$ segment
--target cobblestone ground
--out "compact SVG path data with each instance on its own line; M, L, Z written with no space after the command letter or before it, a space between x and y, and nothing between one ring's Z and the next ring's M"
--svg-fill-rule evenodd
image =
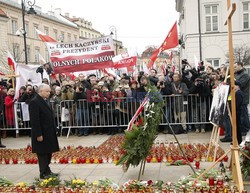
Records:
M75 176L83 179L87 179L89 182L105 177L109 178L118 184L122 184L130 179L137 179L138 175L139 167L135 168L131 168L125 173L123 173L122 168L113 164L81 164L77 165L73 164L51 164L51 168L53 172L59 172L61 179L69 179ZM142 180L148 180L150 179L154 181L157 180L170 181L174 182L178 180L182 175L187 175L192 172L189 166L168 166L164 163L147 163L144 176L142 176ZM26 182L33 182L35 177L38 177L39 175L38 165L30 165L26 164L18 165L8 165L0 164L0 177L5 177L11 180L16 183L21 181ZM86 137L71 136L67 139L66 137L59 137L59 143L61 147L70 145L74 144L74 146L82 145L83 146L97 146L101 144L110 137L106 135L90 135ZM180 143L208 143L210 138L211 132L197 134L192 132L191 133L178 135L177 136ZM18 138L7 138L2 140L5 145L9 148L23 148L27 146L30 142L30 137L20 137ZM163 141L174 141L173 135L169 135L159 134L156 140ZM230 147L230 143L220 143L220 145L226 152ZM212 164L208 162L201 162L201 168L206 168ZM250 190L250 186L246 188Z

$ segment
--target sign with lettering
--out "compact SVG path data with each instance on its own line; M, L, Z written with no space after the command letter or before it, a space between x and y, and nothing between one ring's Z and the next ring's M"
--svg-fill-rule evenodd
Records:
M94 39L90 39L72 42L63 43L57 42L46 42L46 45L49 52L51 63L52 69L53 67L55 73L60 73L71 72L91 70L109 68L115 67L114 66L112 59L114 55L114 49L112 36L107 36Z

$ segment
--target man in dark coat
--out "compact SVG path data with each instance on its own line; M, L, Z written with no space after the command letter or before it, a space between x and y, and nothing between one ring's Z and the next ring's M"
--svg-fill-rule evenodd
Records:
M241 130L244 135L250 130L250 123L248 115L248 111L247 107L249 103L249 93L250 77L248 73L246 71L243 66L243 63L239 62L236 62L234 65L235 75L235 79L240 82L241 86L241 89L244 94L241 113Z
M49 165L52 157L52 153L59 151L59 147L56 132L56 126L54 120L54 115L50 106L47 100L49 98L51 90L49 85L43 84L38 87L38 94L30 101L29 105L29 109L31 125L32 130L31 131L32 148L32 152L37 154L39 164L40 176L41 179L44 179L51 175L58 175L51 172Z

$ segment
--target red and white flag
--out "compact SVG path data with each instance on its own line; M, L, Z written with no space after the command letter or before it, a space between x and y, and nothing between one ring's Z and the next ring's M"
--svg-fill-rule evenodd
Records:
M131 119L128 125L128 126L127 130L129 131L133 129L132 126L135 121L140 114L141 114L144 109L145 105L149 102L149 97L147 96L141 104L134 115Z
M127 68L133 66L137 65L136 64L137 58L137 54L134 52L126 52L128 53L120 54L112 58L112 60L114 64L114 68L117 69L126 67Z
M112 76L118 80L122 79L115 73L115 71L109 68L105 68L104 70L103 68L103 73L105 74L109 74L107 75Z
M15 72L16 66L17 68L17 63L15 61L13 57L9 51L7 51L8 55L7 58L8 56L7 61L8 59L8 64Z
M46 34L36 29L36 33L37 32L40 39L44 42L57 42L57 41L53 39L53 38Z
M175 22L175 23L169 32L167 36L161 46L151 55L150 59L150 63L148 64L148 68L152 68L155 61L160 53L165 50L176 47L177 45L178 47L178 37L177 26L177 22Z

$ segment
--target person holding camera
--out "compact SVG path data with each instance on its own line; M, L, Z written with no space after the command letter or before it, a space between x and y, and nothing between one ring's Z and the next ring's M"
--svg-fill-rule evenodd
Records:
M19 102L26 102L24 103L29 104L30 100L35 96L35 92L33 91L33 87L31 85L27 85L26 88L26 90L22 96L20 97Z
M74 96L74 88L68 83L62 86L62 96L61 94L62 100L73 100Z
M76 89L73 97L75 102L76 102L77 111L76 112L77 118L77 122L78 126L82 126L84 127L80 128L78 136L87 136L89 133L89 127L88 129L89 123L89 108L87 100L87 89L83 87L83 86L80 82L77 86L76 84Z
M211 91L205 80L201 77L197 77L199 78L196 78L190 90L190 94L195 94L195 96L190 96L194 99L191 101L193 101L191 105L194 113L192 113L193 118L194 122L206 122L207 120L206 113L207 115L207 100L208 100L211 93ZM196 133L203 132L201 133L205 133L205 124L200 124L202 125L195 124ZM198 96L198 101L197 99Z
M149 79L151 84L157 86L158 81L159 81L158 77L156 77L157 75L157 71L155 69L151 69Z
M172 103L174 106L173 112L174 110L174 116L175 122L176 124L179 120L182 124L182 126L184 130L184 133L187 133L186 118L186 114L183 103L184 103L184 96L187 96L189 93L189 91L186 84L183 82L181 82L181 78L179 73L174 73L173 77L173 81L171 85L172 91L174 98L173 103Z

